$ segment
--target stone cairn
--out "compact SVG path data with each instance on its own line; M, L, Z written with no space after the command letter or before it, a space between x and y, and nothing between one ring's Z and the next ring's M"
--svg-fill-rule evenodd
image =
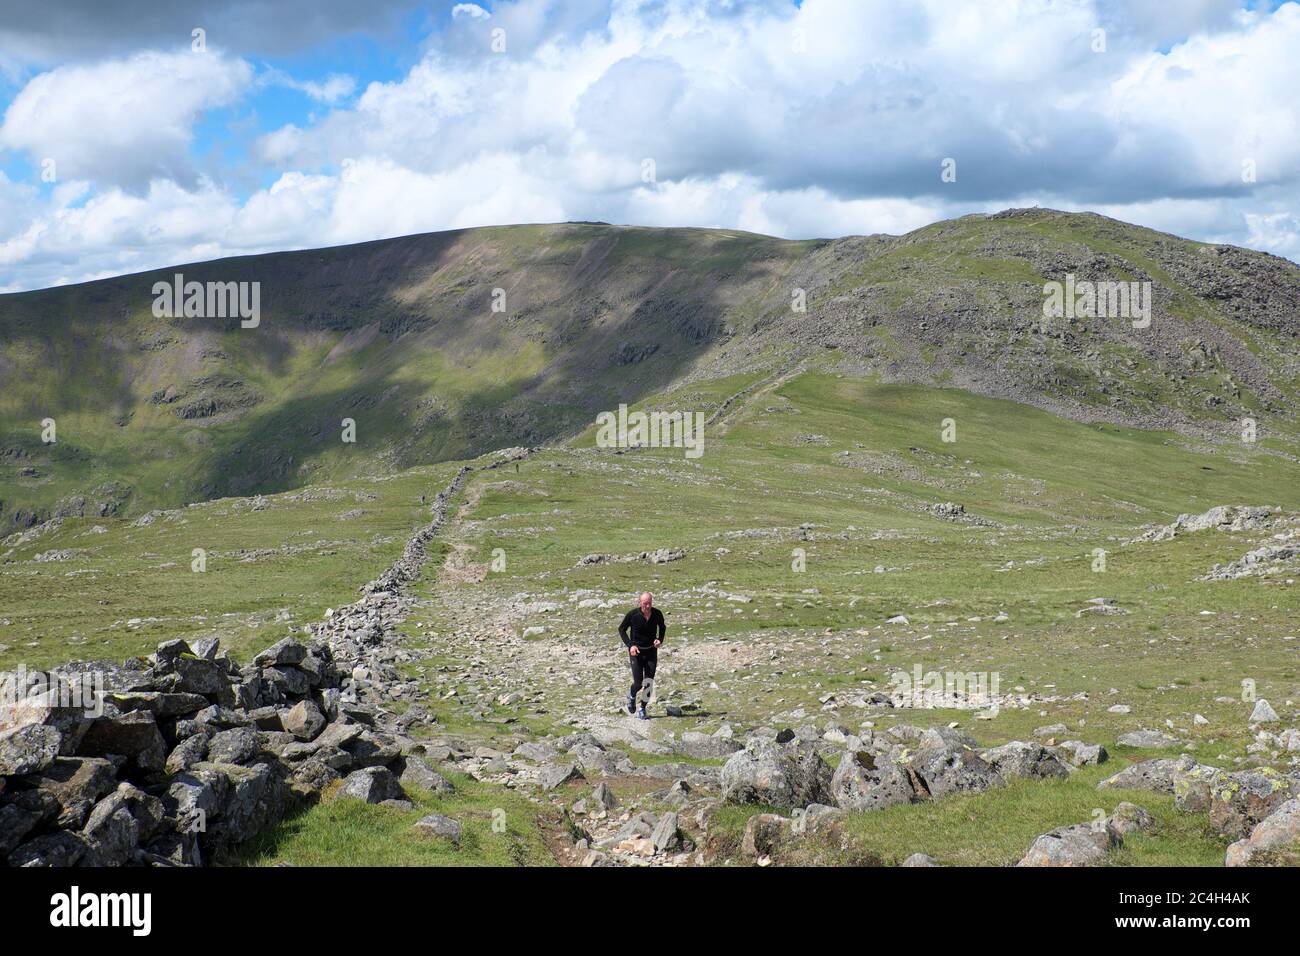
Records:
M0 707L0 860L10 866L198 866L242 843L343 778L340 794L376 803L405 800L403 782L437 790L448 785L421 757L422 746L405 734L412 723L427 717L419 685L397 669L410 656L393 637L414 600L406 592L427 558L427 546L441 532L452 499L473 470L464 466L431 503L432 520L412 536L398 561L364 587L359 601L331 612L301 640L286 638L263 651L244 667L231 660L215 639L165 641L152 655L123 662L95 661L63 665L43 693L16 694ZM68 706L67 687L101 686L102 707ZM526 449L501 452L489 468L525 457ZM399 717L388 708L398 700L411 704Z

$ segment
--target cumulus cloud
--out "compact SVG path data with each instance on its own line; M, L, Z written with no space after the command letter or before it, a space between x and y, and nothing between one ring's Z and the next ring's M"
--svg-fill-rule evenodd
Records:
M1091 202L1139 202L1168 197L1242 193L1242 161L1255 159L1260 183L1294 182L1300 169L1300 135L1291 99L1300 79L1300 61L1286 51L1300 47L1300 7L1290 4L1271 15L1238 13L1213 34L1196 33L1168 51L1093 50L1092 33L1110 12L1083 2L1069 5L948 4L930 0L903 8L864 0L809 0L801 7L769 8L721 21L702 16L709 3L652 5L655 17L636 4L619 4L599 28L572 35L541 32L552 3L524 0L469 26L477 31L519 20L532 53L496 55L482 42L450 37L398 82L371 85L351 111L336 113L309 129L289 127L263 139L262 158L286 166L326 166L360 150L423 170L450 169L480 151L545 149L600 157L634 186L642 158L653 158L662 177L689 180L743 173L769 190L825 189L845 199L898 196L966 201L999 199L1030 191L1069 192ZM939 164L950 157L958 164L957 184L942 181ZM1203 3L1215 23L1224 5Z
M217 57L227 72L201 76L181 101L156 110L142 93L117 140L98 145L104 104L93 91L137 59L96 67L65 66L31 80L9 107L0 143L42 156L50 144L71 143L95 158L97 193L65 207L51 197L33 205L31 242L9 247L0 264L60 262L65 222L114 212L124 245L145 256L152 216L171 217L154 248L168 251L303 247L486 223L591 219L659 225L720 226L795 237L905 231L946 216L1032 204L1096 211L1201 239L1253 245L1295 257L1300 249L1294 198L1300 173L1300 124L1292 102L1300 81L1300 4L1248 11L1232 0L1193 0L1174 9L1153 0L1070 0L1066 2L815 0L503 0L444 5L418 60L400 78L355 89L346 76L305 84L271 70L263 78L295 87L328 108L266 132L254 144L252 161L274 184L237 198L194 173L186 156L193 113L236 96L248 81L242 61ZM123 143L162 143L144 159ZM955 162L956 182L941 178L944 160ZM190 216L208 216L207 225L189 232ZM69 70L104 70L80 76L74 90Z
M0 148L25 151L36 164L52 159L58 178L84 179L141 193L156 179L166 179L192 188L198 182L189 150L195 120L204 110L232 103L249 86L254 72L246 62L216 53L186 53L143 52L126 59L58 68L33 78L9 104L0 127Z

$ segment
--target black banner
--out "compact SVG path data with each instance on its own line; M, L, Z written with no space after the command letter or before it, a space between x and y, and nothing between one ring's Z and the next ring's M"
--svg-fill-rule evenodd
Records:
M1155 933L1199 934L1228 944L1239 933L1259 929L1281 930L1292 922L1294 879L1288 870L1096 869L851 869L747 868L651 869L387 869L270 867L249 869L0 870L0 891L7 941L103 937L132 950L255 933L260 944L275 941L336 945L346 940L461 925L486 933L485 944L501 930L526 934L534 944L581 926L584 935L607 926L614 932L625 931L626 906L659 911L656 921L688 920L693 943L704 933L734 943L738 934L765 933L763 915L791 916L803 910L818 920L818 938L884 918L901 927L951 922L957 931L967 933L971 920L1064 919L1075 939Z

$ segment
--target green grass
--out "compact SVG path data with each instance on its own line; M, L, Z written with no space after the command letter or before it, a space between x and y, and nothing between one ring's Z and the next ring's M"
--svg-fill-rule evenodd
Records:
M1094 821L1101 813L1110 814L1120 802L1127 801L1146 808L1155 818L1156 828L1152 834L1130 834L1106 862L1114 866L1221 866L1228 841L1209 828L1206 816L1174 810L1172 798L1141 791L1097 791L1094 784L1120 767L1112 763L1079 770L1066 780L1035 781L1019 780L981 794L963 794L928 803L896 806L877 811L847 814L833 839L819 839L815 833L786 850L793 862L814 863L850 857L874 859L885 865L897 865L913 853L924 853L947 866L1014 866L1038 835L1061 826ZM712 825L727 846L738 847L747 819L756 812L770 812L770 808L727 806L718 812ZM742 862L737 853L732 862Z
M1212 565L1238 558L1266 535L1203 533L1157 544L1121 545L1141 527L1224 503L1266 503L1300 511L1300 491L1290 463L1256 449L1232 448L1207 456L1169 434L1068 422L1027 407L944 390L884 385L819 373L804 375L747 405L697 463L664 448L620 455L548 452L530 461L507 483L487 481L466 542L478 562L503 548L508 566L473 587L477 598L504 602L521 591L554 600L581 588L628 602L642 589L654 590L669 616L670 642L693 655L712 653L722 639L759 652L739 663L724 653L687 668L677 686L700 699L717 721L760 722L800 705L816 716L824 693L848 687L882 688L894 669L950 669L997 672L1004 693L1018 687L1051 699L974 725L963 712L903 712L879 722L961 720L990 743L1028 735L1038 726L1063 720L1079 738L1112 746L1118 734L1167 722L1208 761L1240 757L1248 741L1240 683L1254 679L1261 696L1284 701L1300 695L1295 655L1296 590L1279 577L1213 583L1198 580ZM617 612L566 606L535 646L608 647ZM686 547L687 558L660 567L635 562L574 567L588 553L632 554L657 547ZM951 500L1003 527L973 527L932 518L920 505ZM842 451L901 460L916 471L874 474L838 463ZM1112 597L1130 614L1105 618L1075 616L1090 598ZM459 591L429 588L427 620L432 627ZM612 668L597 677L614 700L623 676ZM752 599L741 605L699 590L703 583ZM945 416L957 420L958 442L944 445L939 432ZM1094 548L1109 551L1105 573L1092 571ZM792 572L792 552L806 550L806 571ZM909 627L883 625L898 612L910 617ZM1129 715L1108 713L1116 702L1132 707ZM802 443L803 435L822 435L826 443ZM754 528L761 536L727 537ZM796 529L812 524L807 542Z
M590 432L505 470L476 473L466 492L469 522L450 527L448 543L485 566L500 547L506 568L471 582L426 571L404 633L433 655L408 671L425 682L435 724L414 733L454 734L485 743L572 732L572 718L608 711L627 689L613 628L638 591L650 589L668 616L669 642L661 660L661 689L700 706L690 717L652 721L656 732L818 724L958 723L984 745L1029 738L1040 725L1065 722L1070 737L1105 744L1115 758L1102 771L1154 754L1115 747L1118 735L1142 728L1169 729L1203 761L1232 769L1251 743L1241 682L1250 679L1292 727L1300 691L1295 573L1220 582L1199 580L1215 564L1237 559L1269 534L1204 532L1161 543L1123 545L1140 527L1221 504L1267 504L1300 513L1294 464L1262 447L1192 443L1172 434L1070 422L1031 408L951 390L895 385L816 370L774 386L757 374L695 384L649 404L712 410L730 394L754 389L707 438L704 457L688 461L679 449L642 449L619 455L590 447ZM455 470L453 464L331 484L347 501L270 496L266 510L253 513L245 502L216 501L137 530L117 519L77 521L17 551L0 568L0 666L144 652L166 637L221 633L242 653L258 649L345 599L390 561L422 515L417 495L435 493ZM854 817L849 862L927 852L944 861L1008 865L1040 834L1127 799L1148 806L1162 824L1158 838L1134 837L1112 863L1219 865L1223 842L1148 794L1095 793L1099 772L1087 770L1062 783L1018 783L990 794ZM994 672L1003 691L1038 697L981 722L968 711L822 709L827 695L884 689L892 672L922 669ZM445 852L415 844L389 811L322 806L296 821L303 832L279 837L309 858L347 860L360 835L330 836L382 830L366 860ZM558 603L539 639L465 641L465 633L489 625L492 612L532 599ZM663 565L632 561L576 567L586 553L628 556L660 547L686 548L686 558ZM996 524L982 526L941 520L922 507L949 500ZM235 551L321 541L332 544L243 564ZM1105 596L1130 611L1115 617L1076 617L1090 598ZM188 571L191 547L222 553L202 576ZM89 552L69 562L36 563L36 553L77 546ZM498 705L497 697L513 689L545 692L525 705ZM579 589L613 602L612 608L577 608ZM944 418L956 419L957 443L941 441ZM1109 551L1104 573L1092 571L1093 550ZM337 518L354 507L372 512L358 523ZM560 664L587 661L571 683ZM804 551L805 571L792 570L796 549ZM136 631L121 623L130 616L148 621ZM884 623L903 612L909 625ZM83 536L97 522L107 533Z
M429 521L428 504L455 472L455 465L415 469L389 481L359 480L266 497L256 511L252 499L222 499L171 512L144 528L122 519L68 519L60 528L25 545L0 552L0 646L0 667L42 667L74 657L119 659L150 652L163 640L215 636L242 658L322 617L325 608L355 601L358 587L384 570L399 555L413 529ZM58 549L82 552L67 560L36 562L35 557ZM206 551L206 571L194 571L194 549Z
M285 863L301 866L452 866L545 866L555 864L547 844L546 831L560 825L554 820L543 820L543 815L557 816L547 808L542 808L507 789L479 783L463 775L449 773L455 792L430 794L413 787L405 788L416 809L403 811L347 799L334 799L328 790L322 802L259 834L224 863L229 865L264 866ZM413 826L421 817L434 813L449 816L461 823L463 830L460 843L421 834Z

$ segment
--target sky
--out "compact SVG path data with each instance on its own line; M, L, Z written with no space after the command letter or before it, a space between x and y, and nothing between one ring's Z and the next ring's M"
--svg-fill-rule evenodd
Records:
M334 245L444 229L509 223L593 220L642 225L719 227L796 238L903 232L949 217L1033 205L1093 211L1199 240L1237 244L1300 260L1300 3L1257 0L480 0L476 3L403 0L0 0L0 292L26 290L231 255Z

